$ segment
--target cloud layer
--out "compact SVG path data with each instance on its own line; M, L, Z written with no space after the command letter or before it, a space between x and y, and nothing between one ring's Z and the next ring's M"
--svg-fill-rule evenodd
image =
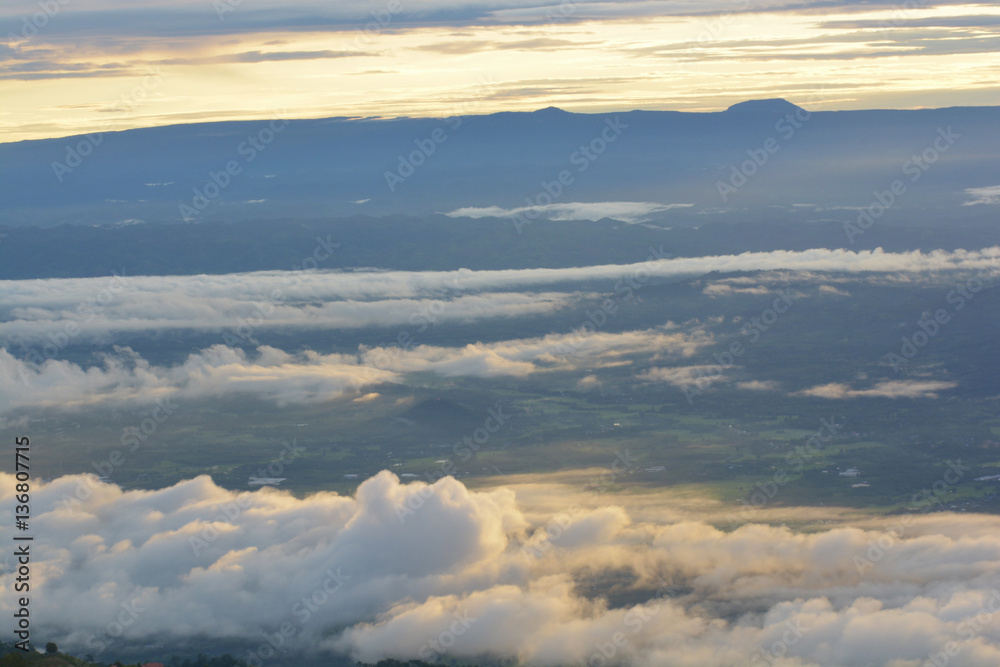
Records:
M33 487L33 615L35 631L72 650L113 655L115 642L218 636L239 641L266 660L269 636L285 631L285 647L346 653L357 659L498 656L551 667L573 663L703 667L747 665L920 667L929 657L947 651L952 666L994 667L1000 655L1000 519L981 515L910 515L867 521L864 528L845 525L807 534L754 523L725 533L698 519L678 519L668 504L632 508L579 492L550 485L529 507L517 487L472 492L452 478L404 485L384 471L361 484L354 498L323 493L300 499L270 488L246 494L225 491L204 476L156 491L124 491L89 476L64 477ZM11 524L13 477L0 473L0 536L7 537ZM575 507L552 517L537 509L547 505ZM10 586L14 568L8 558L0 583ZM12 597L0 599L3 614L12 612Z
M217 397L229 394L251 394L280 403L330 400L382 382L399 382L406 373L431 372L446 377L525 376L537 372L614 365L635 354L680 358L688 357L714 340L705 330L694 325L686 331L677 330L675 325L613 334L591 330L490 343L473 343L460 347L419 346L360 348L356 354L321 354L311 351L295 355L267 346L260 346L253 355L221 344L191 354L178 366L154 366L128 348L115 347L115 354L105 354L101 364L86 367L64 360L50 359L39 365L17 359L0 348L0 412L26 407L68 409L101 404L148 404L160 399Z
M71 337L97 337L104 340L117 333L179 329L199 329L239 335L237 330L288 327L318 328L407 327L439 321L461 322L549 314L592 296L593 281L605 282L609 294L621 280L693 277L711 272L766 271L806 272L800 278L811 280L824 273L874 274L895 280L924 280L938 272L960 270L1000 273L1000 247L972 250L891 253L820 249L747 253L737 255L658 259L652 253L648 262L552 269L425 271L275 271L209 276L114 276L106 278L0 281L4 302L0 307L0 345L13 350L16 344L32 345L72 331ZM767 290L751 278L714 282L704 289L709 296L762 293Z

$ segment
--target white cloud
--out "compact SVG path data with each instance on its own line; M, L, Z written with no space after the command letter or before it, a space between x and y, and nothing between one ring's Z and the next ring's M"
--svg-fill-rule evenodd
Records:
M777 391L780 385L775 381L767 381L753 380L749 381L739 382L735 385L740 389L750 391Z
M693 365L689 366L669 367L656 367L643 372L637 375L637 379L648 382L662 382L682 388L692 385L705 386L727 380L726 370L716 365Z
M468 322L486 318L543 315L574 304L590 293L541 291L547 286L565 286L577 282L607 281L609 291L621 280L648 273L651 278L695 277L711 272L774 271L773 281L788 281L797 270L814 279L828 272L883 275L886 280L926 280L935 272L959 270L999 273L996 261L1000 247L973 250L894 253L821 249L751 253L736 255L651 260L627 265L603 265L571 268L476 271L465 269L438 272L372 271L257 272L244 274L0 281L4 302L0 307L0 341L31 341L74 328L77 336L110 336L116 332L188 328L235 332L249 322L256 327L317 327L408 326L435 313L440 321ZM731 280L714 282L707 293L763 292L764 275L747 284Z
M536 665L587 664L611 644L625 664L700 667L769 664L765 651L777 647L786 655L772 664L790 667L918 666L951 643L955 666L992 667L1000 663L1000 627L991 611L1000 608L1000 518L983 515L913 515L864 519L865 528L842 525L804 533L753 523L725 533L699 520L679 520L669 503L598 497L559 519L560 531L548 530L555 522L539 507L572 505L579 494L553 487L525 496L514 488L472 492L453 478L403 485L386 471L362 483L354 498L326 492L303 498L272 489L238 493L221 489L204 476L155 491L125 491L86 475L33 483L33 528L46 538L32 544L33 631L72 651L98 653L113 639L105 633L126 604L139 611L117 642L216 637L242 640L253 650L285 622L294 630L288 648L343 652L366 662L386 657L459 659L490 655ZM633 600L616 607L593 595L595 575L613 575ZM13 518L14 477L0 472L0 539L7 538ZM0 572L0 585L10 586L15 573L9 559ZM13 613L14 596L2 597L0 613Z
M945 381L913 380L900 380L896 381L883 381L868 389L852 389L849 385L841 383L831 383L810 388L798 393L802 395L833 399L846 399L866 397L895 398L938 398L939 392L957 387L957 383Z
M120 288L109 301L94 306L92 294L100 294L103 287L98 280L58 281L49 285L64 290L60 293L40 294L30 282L12 283L12 294L0 325L0 338L29 344L69 338L67 334L107 341L120 334L184 329L219 332L243 340L264 331L291 327L307 329L383 327L416 328L438 323L467 323L494 318L525 317L548 314L575 303L584 295L576 293L522 293L456 294L449 298L376 298L364 300L338 298L335 285L319 286L310 294L305 288L293 297L282 292L277 298L272 295L283 287L281 278L259 279L259 293L237 284L234 276L218 277L203 291L198 290L208 279L201 277L163 279L172 285L157 285L146 279L127 278L120 281Z
M594 221L609 218L632 224L648 221L656 215L672 209L690 207L694 204L663 204L648 202L596 202L592 203L568 202L507 209L496 206L461 208L445 214L451 217L467 217L474 218L493 217L500 218L518 215L533 218L537 217L557 221L588 220Z
M726 282L714 282L707 285L702 292L704 295L712 297L719 296L746 295L757 296L766 295L772 293L772 289L765 286L739 287L735 287L731 284Z
M982 204L991 205L1000 204L1000 185L987 187L966 189L965 193L973 198L962 205L968 206Z
M176 366L154 366L128 348L116 347L113 354L104 354L101 364L85 367L65 360L51 359L39 365L17 359L0 347L0 412L26 407L64 409L104 403L144 404L167 398L187 399L245 393L282 403L324 401L355 393L368 386L384 382L402 382L406 373L431 372L446 377L524 376L553 369L571 369L621 363L630 354L688 357L714 341L711 335L697 325L685 332L670 326L616 333L580 330L569 333L488 343L475 342L458 348L411 344L407 347L360 347L356 354L320 354L312 350L293 355L269 346L259 346L253 356L238 348L216 345L192 354Z
M818 292L822 294L839 296L846 297L852 297L851 293L845 290L840 289L833 285L823 284L818 287Z

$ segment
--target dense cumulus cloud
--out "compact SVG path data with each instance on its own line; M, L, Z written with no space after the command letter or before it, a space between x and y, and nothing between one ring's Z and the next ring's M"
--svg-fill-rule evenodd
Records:
M209 636L241 641L265 663L275 633L287 648L347 654L356 659L501 656L536 665L603 665L840 667L844 665L919 667L938 655L961 667L994 667L1000 660L1000 519L992 516L936 514L860 520L805 533L765 524L746 524L727 532L671 506L668 497L652 505L625 496L597 497L554 484L471 491L454 478L405 485L384 471L361 484L354 498L325 492L303 498L272 489L238 493L222 489L204 476L156 491L125 491L90 476L68 476L34 486L32 595L34 631L71 650L112 655L116 642ZM0 474L0 535L11 531L13 476ZM619 603L592 586L601 577L618 581ZM14 567L8 558L0 583L10 587ZM4 615L13 612L12 595L0 600ZM548 507L574 507L548 515Z

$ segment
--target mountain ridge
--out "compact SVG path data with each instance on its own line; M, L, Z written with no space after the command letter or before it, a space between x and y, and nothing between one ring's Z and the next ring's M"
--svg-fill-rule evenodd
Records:
M195 123L0 144L0 225L115 224L310 218L329 216L449 213L461 209L532 208L552 197L552 203L646 202L663 206L688 205L669 214L683 224L697 224L696 215L810 206L816 211L841 212L868 206L895 180L903 180L906 162L932 148L940 129L959 128L955 143L894 203L888 216L913 215L927 223L927 209L947 210L961 217L980 214L966 206L968 189L993 187L1000 169L1000 107L960 107L914 110L824 111L787 115L796 106L785 99L743 102L723 112L626 111L619 113L581 114L555 109L440 118L364 119L349 118Z

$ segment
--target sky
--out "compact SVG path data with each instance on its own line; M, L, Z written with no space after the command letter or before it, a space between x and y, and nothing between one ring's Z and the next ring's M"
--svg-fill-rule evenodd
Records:
M714 111L748 99L783 97L812 110L997 105L1000 101L1000 8L992 2L871 1L860 3L814 0L491 1L429 0L311 1L183 0L134 3L121 0L8 0L0 4L0 140L11 141L181 123L269 118L444 116L534 110L552 105L574 112L603 112L639 109Z

